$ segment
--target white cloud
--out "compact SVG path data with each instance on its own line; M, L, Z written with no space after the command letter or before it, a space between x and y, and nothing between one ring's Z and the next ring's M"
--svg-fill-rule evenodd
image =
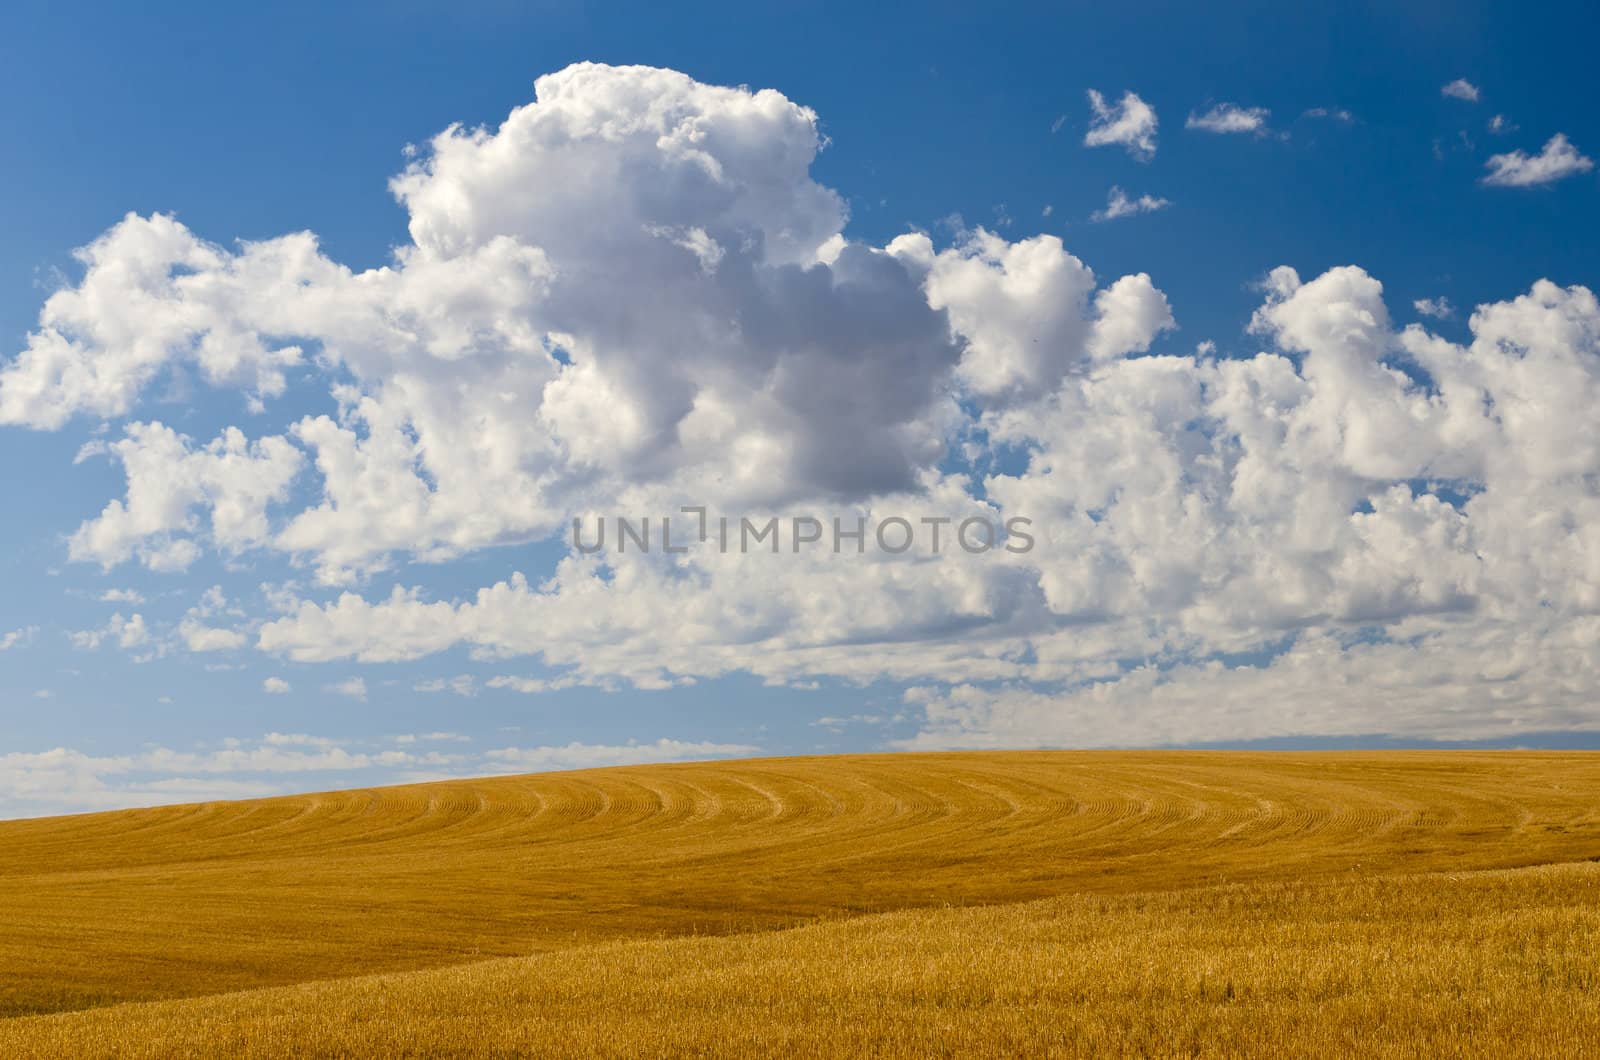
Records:
M1568 140L1564 134L1557 133L1548 140L1540 153L1531 156L1520 150L1491 156L1486 163L1489 173L1481 180L1486 185L1508 187L1529 187L1552 183L1573 175L1590 171L1594 166L1593 161L1579 152Z
M1479 88L1463 78L1459 78L1443 85L1440 91L1443 96L1473 103L1479 102L1481 95Z
M1108 104L1100 92L1090 89L1088 95L1092 116L1089 129L1083 141L1086 146L1121 145L1138 161L1148 161L1155 156L1158 121L1155 110L1135 93L1127 91L1116 105Z
M1154 212L1169 207L1172 203L1164 198L1153 197L1147 194L1135 199L1130 197L1119 187L1113 186L1110 190L1106 207L1091 214L1091 221L1101 222L1144 213Z
M145 602L143 595L133 589L108 589L97 598L102 602L127 604L133 606L139 606Z
M486 683L489 688L515 691L522 694L535 695L575 687L580 683L574 678L563 678L551 679L522 677L509 675L500 675L489 679Z
M251 443L234 427L204 447L196 449L190 439L159 423L134 423L127 428L124 439L108 447L128 475L126 500L110 502L99 517L83 524L69 541L69 554L74 560L93 561L108 569L135 556L153 571L185 570L201 554L200 539L231 553L263 543L267 535L267 505L284 500L304 457L284 439L274 437ZM206 510L210 515L203 526L196 509Z
M0 634L0 653L8 651L20 645L24 645L30 642L38 632L38 626L27 626Z
M368 692L367 686L363 677L355 677L324 686L323 691L363 701L367 700Z
M1213 106L1203 114L1190 113L1185 124L1187 128L1222 134L1237 133L1259 133L1265 130L1270 111L1261 107L1246 108L1230 103L1221 103Z
M1443 320L1452 318L1455 314L1455 308L1446 297L1442 296L1438 298L1428 298L1418 299L1413 302L1413 308L1421 315L1435 319Z
M268 677L263 682L262 690L268 694L280 695L292 693L292 687L288 681L278 677Z
M467 743L472 742L472 738L463 734L447 731L435 731L422 733L397 735L392 738L396 744L405 745L412 745L418 743Z
M1327 119L1343 124L1350 124L1354 122L1354 115L1349 110L1342 108L1315 107L1307 110L1303 113L1303 117L1318 119Z
M476 695L475 677L463 674L450 679L441 678L420 682L413 686L413 690L420 693L434 693L449 692L462 697L470 697Z
M1517 131L1521 127L1511 122L1505 115L1496 114L1490 118L1487 127L1491 134L1502 135Z
M152 638L148 627L142 614L135 613L125 619L120 612L113 615L104 627L70 633L69 638L75 647L84 650L97 650L104 642L111 641L124 650L133 650L149 645Z
M1600 311L1590 290L1547 283L1470 312L1464 344L1393 322L1379 279L1351 265L1305 280L1288 267L1268 275L1246 357L1162 339L1178 322L1153 276L1097 276L1056 238L961 230L945 244L915 232L878 247L845 240L843 202L809 174L820 141L815 114L775 93L709 87L668 71L582 65L540 80L536 99L493 130L447 130L392 186L409 216L411 240L387 267L357 273L327 258L307 233L219 250L166 218L127 218L95 245L78 286L52 298L26 351L0 371L0 416L44 428L76 415L131 415L158 376L183 371L269 401L272 335L308 352L278 367L326 390L327 407L254 439L232 430L205 444L139 418L104 449L128 474L128 493L73 538L80 558L175 569L208 552L241 564L256 550L316 573L268 590L270 621L239 614L209 595L190 616L203 645L216 630L301 662L409 660L459 647L487 665L518 657L542 677L493 676L489 689L536 693L577 686L667 688L744 671L770 683L910 681L923 688L927 740L1058 740L1060 729L972 704L1006 691L1020 717L1054 698L1080 705L1078 743L1123 738L1122 708L1144 683L1185 704L1192 688L1238 691L1237 707L1219 698L1205 730L1219 737L1271 730L1274 695L1388 674L1415 675L1386 726L1449 735L1600 723L1573 712L1595 688L1581 659L1600 595L1600 450L1591 415L1600 399ZM438 563L485 548L564 534L574 515L675 512L685 502L742 515L1031 519L1039 546L1027 555L725 554L698 542L684 555L566 555L553 569L439 597L421 573L374 588L362 578L388 565ZM1154 152L1156 120L1125 100L1090 131L1103 141ZM1502 675L1467 687L1422 681L1488 645ZM176 643L121 615L81 642ZM600 755L517 750L538 763ZM1524 155L1507 174L1551 167ZM329 690L365 695L359 677Z

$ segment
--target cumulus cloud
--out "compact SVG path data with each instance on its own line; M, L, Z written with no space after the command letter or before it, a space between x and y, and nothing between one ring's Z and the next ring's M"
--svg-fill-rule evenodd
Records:
M1202 113L1190 112L1185 124L1187 128L1222 134L1239 133L1259 133L1265 130L1270 111L1261 107L1243 107L1230 103L1219 103Z
M1145 194L1136 199L1130 197L1119 187L1113 186L1108 195L1107 205L1090 216L1092 221L1101 222L1165 209L1172 204L1169 200Z
M535 99L494 129L447 129L391 186L409 215L411 240L386 267L357 273L327 258L309 233L219 250L165 218L128 218L94 246L79 286L52 297L26 350L0 371L0 408L9 421L44 429L78 416L134 416L103 449L128 475L127 493L71 539L80 559L175 569L211 552L241 563L258 551L313 572L270 593L273 616L257 620L212 601L191 632L246 636L262 651L306 663L411 661L456 648L505 670L487 688L533 694L575 686L669 688L743 671L771 683L910 681L929 745L1068 740L1047 704L1061 702L1079 743L1130 740L1141 694L1206 721L1145 726L1163 740L1362 727L1452 735L1600 726L1580 705L1595 689L1583 660L1600 600L1600 450L1591 422L1600 394L1600 311L1590 290L1547 283L1471 311L1464 343L1394 323L1380 279L1353 265L1305 278L1288 266L1268 274L1240 356L1163 340L1179 323L1154 276L1097 277L1056 238L961 230L946 242L913 232L876 247L846 238L842 200L809 174L821 142L815 114L774 92L710 87L669 71L581 65L539 80ZM696 538L684 553L566 553L552 568L446 594L409 572L373 587L373 572L565 533L573 516L675 513L684 503L756 518L819 515L875 527L901 515L942 525L1028 517L1038 545L1024 554L726 553ZM253 438L233 429L199 442L138 414L140 397L163 375L182 372L272 406L276 370L323 385L328 405ZM1115 109L1099 99L1091 138L1153 153L1156 117L1131 93ZM505 748L504 768L599 764L602 752ZM1332 691L1342 681L1394 690L1388 721ZM152 637L138 614L83 635L85 645ZM1334 704L1325 716L1280 709L1295 688ZM608 753L724 753L688 745ZM365 696L355 677L329 690Z
M1455 308L1446 297L1441 296L1437 298L1426 298L1418 299L1413 302L1413 308L1421 315L1435 319L1443 320L1452 318L1455 314Z
M1140 161L1148 161L1154 157L1157 147L1156 141L1158 122L1155 110L1135 93L1128 90L1117 104L1109 104L1100 92L1090 89L1088 95L1092 118L1083 142L1087 146L1119 145L1125 148L1131 156Z
M1539 154L1530 155L1520 149L1510 152L1491 156L1486 163L1489 173L1481 179L1488 186L1512 187L1531 187L1553 183L1574 175L1587 172L1594 168L1593 161L1579 152L1563 133L1557 133L1548 140Z
M135 613L125 618L120 612L113 615L104 627L69 633L69 638L75 647L85 650L98 650L103 643L110 642L125 650L139 649L151 643L151 633L142 614Z
M1473 103L1479 102L1481 96L1480 89L1476 86L1463 78L1458 78L1442 86L1440 91L1442 96Z

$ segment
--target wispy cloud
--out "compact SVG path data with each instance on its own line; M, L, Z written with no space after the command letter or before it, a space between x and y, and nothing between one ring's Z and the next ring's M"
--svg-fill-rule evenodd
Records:
M360 677L354 677L340 682L324 686L324 691L330 693L364 701L367 699L368 691L365 681Z
M1475 103L1479 101L1481 97L1480 88L1463 78L1458 78L1441 87L1441 95L1445 97Z
M1102 209L1091 214L1091 221L1100 222L1161 210L1171 206L1170 200L1145 194L1137 198L1131 198L1119 187L1114 186L1110 189L1107 205Z
M1244 107L1231 103L1218 103L1202 114L1190 112L1184 127L1220 134L1261 133L1265 130L1270 111L1262 107Z

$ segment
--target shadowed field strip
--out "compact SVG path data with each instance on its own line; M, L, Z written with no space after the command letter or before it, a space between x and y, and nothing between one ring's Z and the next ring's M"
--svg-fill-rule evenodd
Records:
M628 938L781 928L824 917L930 906L1018 902L1065 894L1111 895L1239 882L1509 867L1600 858L1600 755L1544 753L1234 754L1030 752L804 758L639 767L464 781L0 824L0 1016L430 967Z
M164 1057L741 1056L1403 1056L1574 1057L1593 1054L1600 1031L1600 865L1576 864L1494 872L1233 885L1131 895L1083 895L1005 906L906 911L757 934L605 944L439 969L0 1021L0 1055L15 1057Z

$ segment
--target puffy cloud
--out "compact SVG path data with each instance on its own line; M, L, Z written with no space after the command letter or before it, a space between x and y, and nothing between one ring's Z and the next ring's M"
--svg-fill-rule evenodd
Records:
M1106 206L1092 214L1090 219L1096 223L1165 209L1171 205L1170 200L1149 195L1143 195L1136 199L1129 197L1120 187L1114 186L1110 189Z
M39 328L16 359L0 369L0 423L55 429L80 412L107 418L127 413L141 391L169 367L194 367L211 384L243 383L260 395L277 395L285 389L284 371L302 360L300 347L277 342L253 327L249 295L264 286L274 290L297 278L274 268L288 264L271 252L249 244L239 256L202 242L171 217L130 215L76 255L87 271L80 285L53 293L40 313ZM310 237L291 237L290 242L307 243Z
M957 373L970 390L990 403L1051 394L1066 374L1092 362L1147 349L1157 332L1174 325L1164 297L1145 274L1120 278L1112 287L1096 292L1095 275L1054 236L1038 236L1013 243L980 229L954 246L935 253L929 239L920 235L902 237L891 244L888 251L926 270L925 288L929 304L948 313L951 329L966 344Z
M1213 106L1202 114L1190 112L1184 127L1220 134L1241 133L1259 133L1264 131L1271 111L1261 107L1243 107L1230 103L1221 103Z
M1478 102L1481 97L1480 88L1463 78L1458 78L1442 86L1440 91L1442 96L1472 103Z
M1420 315L1440 320L1451 319L1455 314L1455 308L1446 297L1442 296L1438 298L1426 298L1418 299L1413 302L1413 307Z
M262 688L267 694L278 695L288 694L292 692L292 687L288 681L277 677L268 677L263 682Z
M56 428L72 414L123 415L160 373L198 366L209 383L238 383L249 367L257 401L282 391L281 368L327 374L336 410L302 418L285 434L249 440L235 428L201 448L159 423L134 424L109 450L128 470L128 494L74 536L73 557L113 565L133 557L160 571L187 566L207 543L231 550L264 545L313 562L325 584L347 583L403 554L438 562L482 547L545 537L575 508L664 483L699 499L771 504L807 497L858 498L911 487L941 458L952 401L948 378L962 352L923 293L921 276L898 257L842 240L843 202L807 172L822 143L814 113L773 92L706 86L673 71L581 64L537 81L537 101L515 110L495 131L448 128L391 186L410 214L411 243L386 267L355 273L327 259L308 232L226 250L203 242L170 217L128 217L84 253L84 280L52 297L29 348L0 372L4 421ZM321 502L269 522L304 460L309 453L322 488Z
M252 442L233 427L204 447L196 448L190 439L159 423L134 423L127 428L123 439L110 445L109 452L123 465L128 482L125 500L112 500L98 518L85 522L69 540L69 554L73 559L98 562L107 569L136 556L153 571L172 571L187 568L202 553L201 540L223 551L237 552L263 543L268 535L267 506L285 499L303 460L302 454L282 438L272 437ZM208 516L204 523L197 512L204 510Z
M1109 104L1100 92L1092 89L1087 92L1092 115L1089 129L1083 141L1086 146L1121 145L1138 161L1148 161L1155 156L1158 120L1155 110L1135 93L1127 91L1116 105Z
M772 683L911 681L921 686L930 742L1057 740L1045 703L1069 703L1079 742L1119 740L1141 686L1182 705L1196 688L1218 697L1206 734L1268 733L1274 698L1337 681L1411 675L1386 729L1479 734L1592 723L1552 686L1593 691L1579 655L1600 600L1600 446L1590 425L1600 394L1600 311L1590 290L1538 282L1523 296L1475 308L1465 344L1393 322L1378 279L1351 265L1304 280L1290 267L1266 276L1247 355L1169 354L1158 343L1177 323L1164 293L1142 272L1102 282L1057 239L963 231L946 246L915 232L876 248L844 239L842 201L809 176L821 140L812 112L773 93L709 87L668 71L581 66L539 80L536 99L493 130L448 129L392 186L410 216L412 240L387 267L356 273L327 259L308 233L224 250L201 243L170 219L128 219L95 246L80 286L51 298L28 350L0 371L9 421L49 427L74 414L123 416L164 372L186 372L270 401L275 369L326 383L329 405L254 440L232 429L201 445L156 422L132 422L104 449L127 471L128 492L72 537L75 557L178 569L208 549L237 560L268 550L315 569L316 582L272 591L273 619L253 622L212 599L175 628L196 651L251 636L260 650L304 662L413 660L460 646L482 661L536 658L549 672L485 680L494 691L546 692L579 686L665 688L743 671ZM947 552L725 552L697 538L686 553L570 553L535 579L516 575L462 595L434 595L421 576L369 593L361 577L395 561L440 562L498 545L564 535L572 517L675 514L686 502L736 516L944 526ZM1037 548L970 555L947 544L963 519L1030 518ZM1093 139L1154 152L1155 115L1131 92L1116 109L1098 98ZM1492 683L1425 681L1487 644L1507 646ZM152 642L142 617L120 618L81 639ZM1382 721L1344 700L1348 719L1290 717L1308 732ZM227 362L207 336L250 336ZM522 762L587 763L542 747ZM367 684L355 677L328 689L362 697ZM1149 730L1195 739L1176 721Z
M1593 161L1579 152L1563 133L1557 133L1548 140L1539 154L1531 155L1519 150L1491 156L1486 163L1489 173L1481 180L1485 185L1507 187L1529 187L1554 183L1567 177L1592 170L1594 166Z
M213 617L226 613L239 613L229 609L228 602L220 586L214 586L202 596L199 603L188 611L178 627L177 634L189 652L231 651L244 646L248 640L247 634L238 630L223 628L208 624Z
M113 615L104 627L70 633L69 638L75 647L85 650L96 650L104 643L110 641L126 651L144 647L151 642L151 634L142 614L135 613L126 618L119 612Z
M1003 242L952 248L940 288L940 257L921 245L898 248L928 269L930 297L947 298L952 324L999 364L991 390L1019 375L1049 381L1050 400L996 408L990 440L1026 447L1026 468L986 478L986 506L1033 517L1040 546L1028 555L949 560L821 555L738 556L701 548L670 562L660 554L570 558L539 588L517 576L461 601L433 601L404 589L372 604L352 593L326 605L303 601L261 631L262 647L304 660L416 658L463 642L490 656L539 655L568 681L626 680L646 689L745 669L771 681L801 682L818 676L964 683L1005 681L1045 698L1117 679L1128 659L1150 659L1178 683L1239 652L1332 651L1326 669L1358 675L1369 646L1383 645L1397 667L1406 652L1445 652L1452 628L1468 641L1525 615L1542 615L1551 643L1579 635L1589 611L1600 611L1600 539L1586 531L1600 502L1586 470L1600 463L1584 411L1600 397L1600 309L1590 291L1541 283L1521 299L1481 307L1471 316L1472 343L1460 347L1416 327L1395 332L1378 281L1353 266L1304 282L1289 268L1272 272L1252 329L1278 348L1246 359L1130 355L1171 319L1147 278L1128 277L1098 293L1099 319L1084 322L1092 280L1045 242L1020 249ZM1418 725L1449 733L1511 732L1575 721L1569 712L1542 709L1536 687L1519 690L1529 708L1513 716L1430 698L1424 684L1406 701ZM1041 334L1073 334L1077 369L1013 360L1030 318ZM1028 312L1027 297L1054 284L1072 292L1076 324ZM966 486L948 480L919 502L959 516ZM1098 729L1082 719L1079 742L1119 730L1108 715ZM490 686L543 691L541 679L506 679ZM1256 721L1207 732L1265 732ZM874 512L904 511L905 497L885 500ZM966 318L960 306L990 305Z

